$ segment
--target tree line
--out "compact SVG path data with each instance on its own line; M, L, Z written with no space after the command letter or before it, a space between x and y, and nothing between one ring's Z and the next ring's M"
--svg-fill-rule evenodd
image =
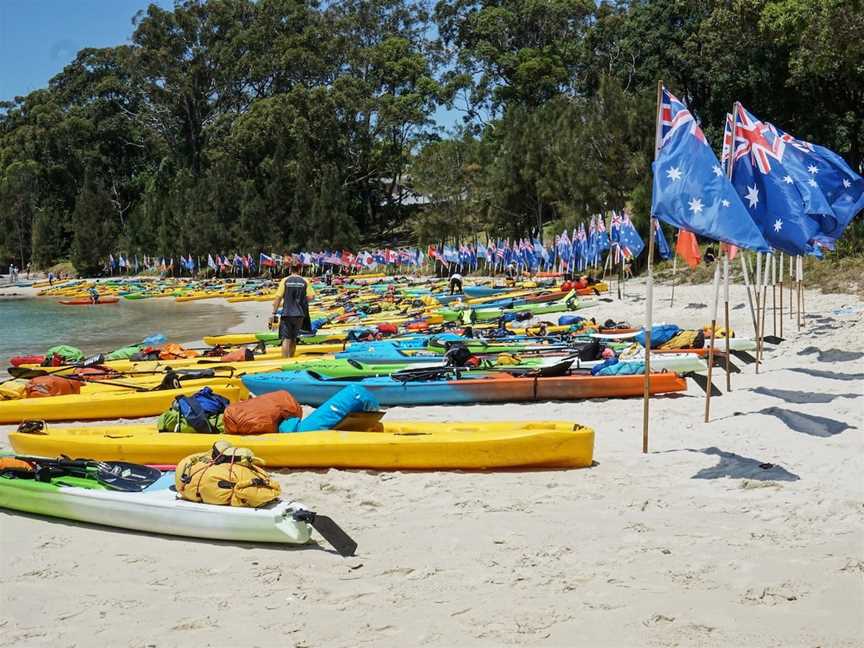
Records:
M110 252L174 255L220 250L355 248L371 242L431 242L489 236L518 238L629 206L636 222L647 233L656 85L661 78L689 105L718 151L723 121L735 100L800 138L826 145L861 170L864 153L864 12L860 0L618 0L441 0L435 4L408 0L184 0L168 11L153 4L135 15L130 44L83 51L43 88L0 104L0 260L43 267L67 258L82 272L96 271ZM864 228L856 222L840 242L845 251L860 249ZM435 125L439 109L458 114L452 129Z

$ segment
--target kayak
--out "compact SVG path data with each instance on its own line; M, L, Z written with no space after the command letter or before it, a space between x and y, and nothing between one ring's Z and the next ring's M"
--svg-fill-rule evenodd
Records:
M98 301L94 304L89 298L79 298L64 300L60 300L59 303L63 305L104 305L115 304L119 301L119 297L100 297Z
M373 377L355 381L323 378L307 371L247 375L242 378L244 385L255 395L281 390L289 391L299 403L318 406L348 385L358 384L369 390L382 406L462 404L485 402L520 402L642 396L644 387L643 375L619 376L567 375L556 377L515 377L504 372L489 372L479 371L456 380L398 380L391 377ZM673 373L652 373L649 381L650 392L654 394L686 390L686 380Z
M171 488L175 482L174 472L166 472L160 479L140 492L123 492L105 489L95 478L70 476L56 477L47 482L0 476L0 507L23 512L138 531L204 539L257 542L303 544L309 541L311 533L309 523L293 520L292 512L306 509L300 504L282 501L257 509L196 503L179 499Z
M145 391L109 391L0 401L0 423L19 423L25 420L59 421L68 420L88 420L156 416L168 409L176 396L193 394L200 389L200 385L191 385L176 389ZM220 383L209 383L213 391L235 402L247 397L249 393L238 379L223 379Z
M588 428L564 421L535 421L488 423L468 422L432 423L413 421L375 422L372 431L337 430L240 436L172 433L158 433L153 425L138 425L64 428L46 427L43 434L10 433L10 441L17 454L55 456L62 453L73 457L84 456L98 460L117 460L138 463L174 465L188 454L206 451L216 440L225 440L235 445L249 448L271 467L399 469L479 469L538 466L553 467L590 467L593 457L594 431Z

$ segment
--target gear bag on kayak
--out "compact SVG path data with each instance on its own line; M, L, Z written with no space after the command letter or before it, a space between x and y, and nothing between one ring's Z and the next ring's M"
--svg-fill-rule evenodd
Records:
M236 448L223 441L215 443L210 452L193 454L182 459L176 467L175 478L176 491L181 498L189 501L217 505L256 508L262 507L279 498L281 491L280 485L262 468L263 461L255 457L251 450L244 448Z

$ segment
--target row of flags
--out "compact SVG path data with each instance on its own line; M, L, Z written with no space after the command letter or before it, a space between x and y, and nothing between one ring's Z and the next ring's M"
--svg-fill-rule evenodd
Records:
M425 262L424 252L416 248L387 249L354 253L347 251L334 251L302 252L291 254L259 253L257 257L251 254L209 254L205 257L195 257L191 255L181 255L178 259L144 255L143 257L120 254L109 254L105 268L112 271L129 271L133 272L155 270L163 272L182 271L194 272L202 268L208 268L217 272L249 273L282 268L286 266L339 266L353 268L373 268L379 265L418 266Z
M761 121L737 102L726 120L721 160L717 159L696 120L684 104L664 87L657 121L659 149L653 167L652 215L683 230L735 246L765 252L776 250L793 255L821 255L823 249L831 249L856 214L864 208L864 178L851 169L842 157L827 148L798 139L770 123Z
M194 272L202 268L225 273L252 273L285 267L308 266L316 267L331 266L368 269L384 266L418 267L429 261L439 262L451 269L476 270L481 262L488 268L515 265L533 270L583 271L589 267L602 265L607 251L613 252L616 263L622 258L636 258L646 246L627 213L613 211L608 232L603 216L592 216L587 226L583 223L573 228L569 236L566 229L551 242L545 244L537 237L514 240L492 240L451 246L447 244L429 245L425 251L414 247L391 249L365 250L355 253L346 250L338 251L300 252L292 254L260 253L256 257L251 254L220 255L211 253L204 257L181 255L178 259L152 256L109 255L105 268L111 271L129 271ZM658 222L654 221L657 232L658 249L663 259L672 256Z

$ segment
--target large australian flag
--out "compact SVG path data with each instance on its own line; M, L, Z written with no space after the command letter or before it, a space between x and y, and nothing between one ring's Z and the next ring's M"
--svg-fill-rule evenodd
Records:
M736 104L734 117L734 135L732 159L732 183L744 202L753 220L759 227L766 240L772 247L793 255L812 254L818 252L812 244L815 237L821 233L819 213L833 212L821 190L815 183L811 184L801 177L795 162L787 153L787 145L776 129L759 120L740 105Z
M768 246L762 233L745 207L735 189L726 177L714 153L709 146L701 129L685 105L663 87L658 126L659 151L653 166L652 215L658 219L708 238L759 251L768 251Z

